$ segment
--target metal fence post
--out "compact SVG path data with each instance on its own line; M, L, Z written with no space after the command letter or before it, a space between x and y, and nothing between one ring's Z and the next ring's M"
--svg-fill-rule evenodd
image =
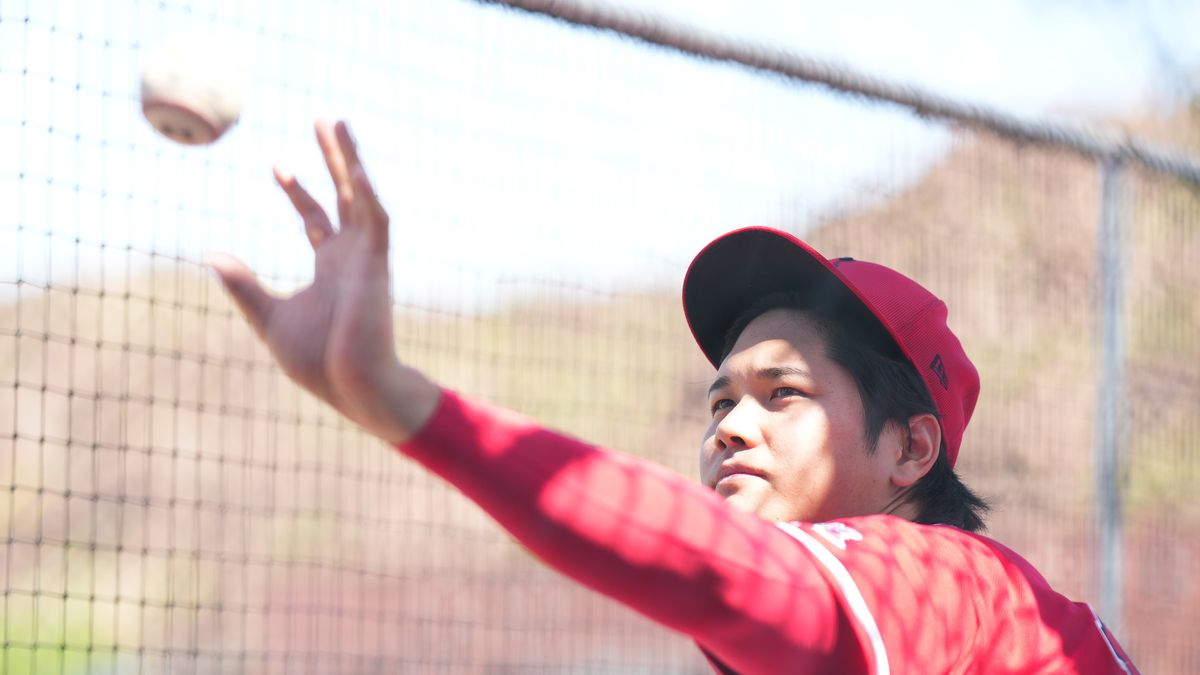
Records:
M1121 160L1109 156L1101 164L1102 186L1098 240L1099 310L1101 348L1095 414L1095 463L1100 539L1100 567L1099 600L1101 616L1118 639L1124 635L1122 609L1123 547L1122 503L1119 480L1120 459L1126 425L1126 403L1124 376L1125 348L1124 319L1124 281L1121 261L1122 239Z

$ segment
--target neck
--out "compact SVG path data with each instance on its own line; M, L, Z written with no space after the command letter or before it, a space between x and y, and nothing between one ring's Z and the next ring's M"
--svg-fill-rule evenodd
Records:
M911 487L900 489L884 507L878 513L896 516L910 521L914 521L918 518L920 514L918 505L909 500Z

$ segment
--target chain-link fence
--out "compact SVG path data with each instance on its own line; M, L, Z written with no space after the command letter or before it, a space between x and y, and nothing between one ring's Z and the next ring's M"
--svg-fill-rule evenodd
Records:
M693 473L710 371L691 344L676 299L690 256L717 233L754 223L798 231L825 252L893 264L948 300L953 325L982 372L983 393L958 464L967 482L995 502L990 534L1029 558L1058 589L1102 608L1144 672L1200 671L1191 628L1200 623L1200 508L1187 489L1200 479L1200 196L1194 182L1142 162L1150 151L1128 142L1107 183L1104 160L1040 142L972 130L850 97L501 9L466 3L127 3L0 4L0 136L7 151L0 176L0 528L2 672L623 673L708 672L690 643L542 569L469 503L289 384L199 263L209 249L232 250L282 291L304 283L311 260L300 226L270 180L269 163L282 158L330 204L308 123L319 114L349 117L393 218L397 336L404 356L451 386L533 415L551 426ZM199 27L221 32L238 45L252 87L240 123L212 147L184 148L158 137L139 115L138 62L164 36ZM1127 126L1178 149L1195 148L1200 135L1193 111L1127 122ZM1096 464L1111 447L1112 471Z

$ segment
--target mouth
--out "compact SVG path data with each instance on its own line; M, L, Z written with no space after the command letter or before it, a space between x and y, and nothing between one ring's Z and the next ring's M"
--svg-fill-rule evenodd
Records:
M731 480L741 477L750 477L765 478L765 473L757 469L735 462L726 462L721 465L714 482L714 488L727 480Z

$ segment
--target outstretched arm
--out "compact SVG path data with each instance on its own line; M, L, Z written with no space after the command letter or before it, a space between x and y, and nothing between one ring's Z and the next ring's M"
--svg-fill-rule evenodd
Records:
M861 650L831 589L806 552L783 531L762 520L727 507L715 493L655 465L567 438L506 412L444 392L420 372L399 362L394 348L388 263L388 218L368 180L346 125L317 123L317 137L338 193L337 227L295 178L276 169L276 178L300 214L317 259L312 285L287 298L270 295L242 263L224 254L209 259L236 304L291 378L371 433L397 446L456 486L485 509L535 554L566 574L691 637L739 673L855 671Z
M546 429L522 416L447 392L431 421L401 450L453 484L485 510L538 557L570 577L625 604L660 623L693 637L705 650L739 673L866 673L864 651L829 582L802 546L783 530L757 517L729 507L715 492L653 463L594 446Z

